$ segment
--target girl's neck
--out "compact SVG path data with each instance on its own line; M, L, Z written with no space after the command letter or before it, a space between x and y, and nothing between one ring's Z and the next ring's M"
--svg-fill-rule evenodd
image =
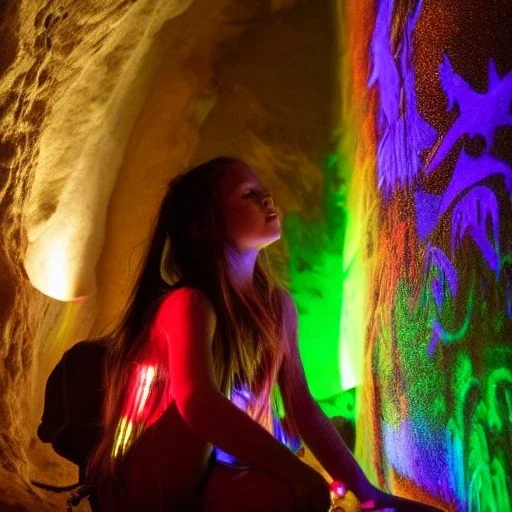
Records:
M256 249L251 249L241 252L231 246L226 249L226 258L228 265L230 278L234 287L239 290L250 290L253 285L253 278L256 261L259 251Z

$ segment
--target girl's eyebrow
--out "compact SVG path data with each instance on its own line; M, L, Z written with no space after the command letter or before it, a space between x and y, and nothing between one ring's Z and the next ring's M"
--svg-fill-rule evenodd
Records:
M255 187L260 188L263 190L266 190L259 182L249 179L244 181L235 187L238 190L247 186L251 186Z

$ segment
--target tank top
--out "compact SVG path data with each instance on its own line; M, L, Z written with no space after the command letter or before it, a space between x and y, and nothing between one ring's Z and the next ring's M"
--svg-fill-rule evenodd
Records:
M166 370L162 375L158 368L166 365L169 356L166 335L154 324L150 329L146 355L145 359L133 365L126 392L112 452L113 457L122 456L143 431L157 421L170 404L174 401L174 393L171 377ZM292 436L286 432L276 411L271 406L270 411L271 418L265 418L260 424L280 442L294 452L301 448L302 442L298 437ZM233 387L228 397L234 405L250 415L248 407L253 397L250 390L242 385L237 387ZM235 457L219 448L214 446L214 454L217 461L222 464L234 467L250 467L241 462ZM161 388L160 398L156 402L154 393L156 386Z
M271 417L269 422L270 428L267 428L262 424L276 439L295 453L302 447L302 441L298 437L290 435L286 432L276 411L271 407ZM230 400L237 407L250 415L247 410L249 404L252 398L252 394L248 388L244 386L232 389ZM214 445L214 453L216 462L220 463L227 466L237 468L250 468L251 466L242 462L234 456Z

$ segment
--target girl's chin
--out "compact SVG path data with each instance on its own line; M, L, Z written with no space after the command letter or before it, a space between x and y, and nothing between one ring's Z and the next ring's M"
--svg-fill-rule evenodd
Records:
M260 245L260 248L263 248L268 246L277 241L281 238L281 236L280 232L276 232L266 237L264 238L266 238L265 242Z
M280 224L274 223L270 223L272 224L267 224L267 232L271 235L269 236L275 235L279 235L280 237L281 232L281 228Z
M270 237L269 242L267 243L272 243L278 241L281 237L281 233L279 232L277 232L274 236Z

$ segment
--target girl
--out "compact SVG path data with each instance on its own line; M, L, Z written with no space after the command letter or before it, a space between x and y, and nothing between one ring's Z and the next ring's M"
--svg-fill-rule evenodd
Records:
M297 312L291 296L273 278L261 250L280 238L280 219L271 196L248 166L232 158L220 157L198 166L172 180L161 206L150 246L121 323L112 335L106 367L106 397L104 411L104 434L90 460L88 475L95 488L93 503L98 510L163 511L203 510L207 512L234 511L291 511L326 512L330 505L329 487L321 475L300 460L294 452L303 440L333 478L342 481L362 500L377 506L405 503L372 487L339 435L309 394L297 346ZM282 423L278 420L274 390L278 385L287 415Z

